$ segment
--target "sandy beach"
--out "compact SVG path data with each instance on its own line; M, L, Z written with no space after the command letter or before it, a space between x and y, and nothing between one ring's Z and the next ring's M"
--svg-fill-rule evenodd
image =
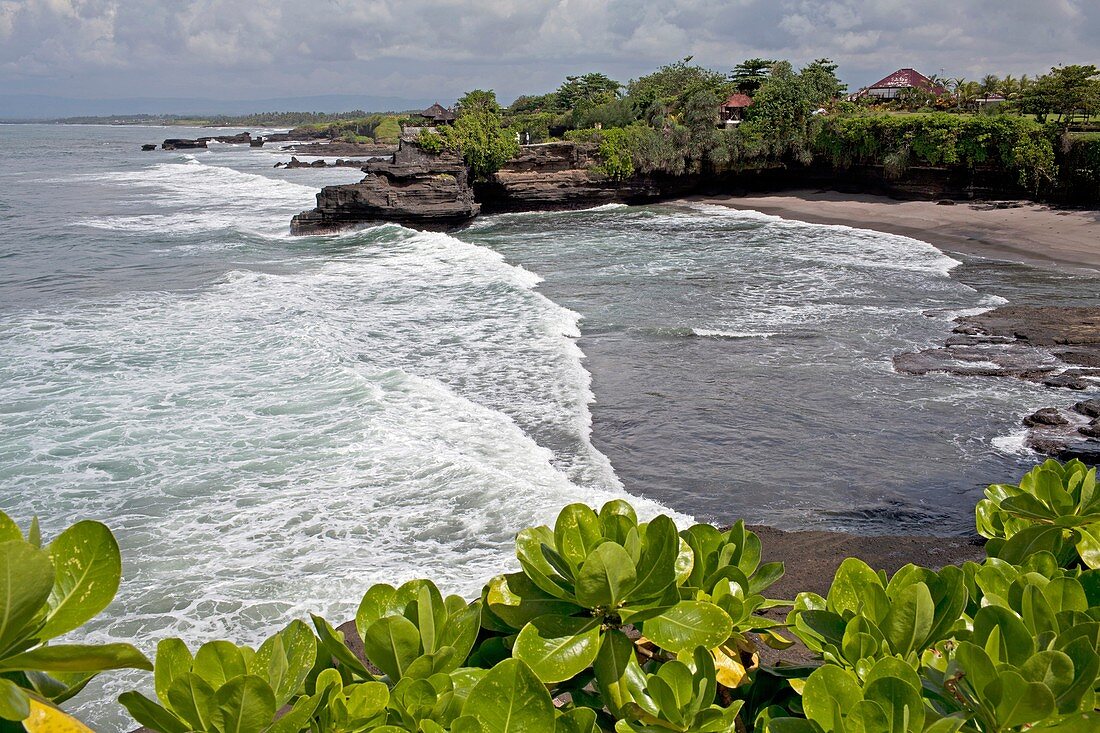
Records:
M1019 202L957 202L950 206L928 201L900 201L881 196L805 190L769 195L706 197L690 197L689 201L724 205L818 224L838 224L871 229L912 237L929 243L945 251L1038 264L1049 264L1100 269L1100 210L1057 209L1044 205Z

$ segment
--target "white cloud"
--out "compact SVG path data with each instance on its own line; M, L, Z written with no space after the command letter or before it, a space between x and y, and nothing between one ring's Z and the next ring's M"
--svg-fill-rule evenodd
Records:
M349 92L401 96L450 98L473 86L494 87L504 96L553 88L564 74L601 69L624 80L686 55L724 70L748 56L788 57L797 64L822 56L834 57L847 80L857 86L904 65L957 74L1042 72L1057 62L1095 62L1100 44L1100 3L1095 0L865 0L339 0L242 2L238 0L0 0L0 91L109 96L131 95L136 87L173 95L241 97Z

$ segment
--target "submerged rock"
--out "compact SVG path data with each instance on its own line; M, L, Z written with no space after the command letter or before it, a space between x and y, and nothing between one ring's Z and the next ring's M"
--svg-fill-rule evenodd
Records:
M955 319L958 325L943 347L897 355L893 361L898 372L917 375L939 372L963 376L991 376L1021 379L1057 389L1083 390L1100 387L1100 307L1006 306L978 315ZM1050 407L1041 409L1022 419L1029 430L1025 443L1035 451L1064 461L1074 458L1093 464L1100 463L1100 399L1086 399L1064 408Z
M157 146L156 144L144 144L140 147L142 151L151 151L156 150Z
M1100 307L1004 306L982 314L958 318L954 334L946 339L945 346L894 356L894 366L900 372L917 375L940 372L964 376L991 376L1010 377L1043 384L1050 387L1081 390L1100 385L1100 349Z

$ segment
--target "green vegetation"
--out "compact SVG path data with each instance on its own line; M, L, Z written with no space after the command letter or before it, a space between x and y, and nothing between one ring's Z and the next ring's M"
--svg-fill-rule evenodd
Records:
M133 691L119 698L139 723L162 733L334 733L357 731L384 733L655 733L671 731L725 733L1002 733L1012 731L1075 733L1097 730L1100 714L1100 504L1095 469L1047 460L1015 485L992 485L975 511L978 530L989 539L986 560L934 570L909 564L890 577L851 557L840 564L826 596L802 592L789 602L764 596L784 572L780 563L763 563L760 539L739 522L726 531L702 524L679 530L666 515L641 522L627 502L611 501L597 511L580 503L564 507L554 525L524 529L515 538L519 571L492 578L475 601L445 595L428 579L368 588L353 620L364 651L359 657L326 619L296 620L255 648L211 640L193 652L178 638L159 642L154 667L130 645L87 646L44 643L83 624L112 599L119 580L119 553L108 529L94 522L79 522L41 550L35 524L25 538L11 520L0 514L0 579L0 713L2 730L87 730L55 708L101 670L126 667L152 670L155 700ZM784 649L792 645L794 635L817 659L809 665L760 665L758 644Z
M459 100L457 117L453 125L443 126L437 132L443 147L461 154L474 178L483 178L494 172L518 152L519 147L515 132L504 126L500 107L492 91L476 90L468 93ZM429 138L429 150L437 147L435 142Z
M1054 148L1046 131L1037 123L1023 118L1003 116L964 116L941 113L902 116L870 115L831 118L824 121L813 141L815 151L841 167L859 163L884 163L892 174L899 175L910 165L955 166L971 168L983 165L995 165L1014 175L1021 185L1036 191L1053 180L1056 173Z
M43 548L38 523L33 521L26 536L8 516L0 511L0 730L21 729L17 721L31 720L41 726L62 725L65 717L53 707L77 694L100 672L122 668L153 669L146 658L133 645L120 643L96 645L49 642L81 626L104 609L114 599L122 573L119 549L109 528L97 522L83 521L71 526Z
M937 94L913 89L892 100L863 97L854 102L840 99L846 88L837 77L837 64L825 57L796 70L786 61L750 58L726 73L698 66L688 57L624 84L595 73L569 77L556 92L520 97L502 114L502 124L530 143L558 139L590 142L598 146L595 170L616 181L638 176L720 175L731 172L816 164L838 167L882 166L888 177L899 177L914 165L988 171L1037 196L1055 195L1088 201L1100 197L1100 155L1086 129L1100 102L1100 76L1094 66L1059 66L1036 78L987 75L980 83L961 79L934 79L944 91ZM719 107L734 92L751 95L752 103L730 124L720 124ZM1004 102L982 107L979 100L994 93L1006 97Z
M354 142L397 144L401 131L398 115L373 114L344 118L334 121L315 122L300 126L294 129L324 132L328 138Z

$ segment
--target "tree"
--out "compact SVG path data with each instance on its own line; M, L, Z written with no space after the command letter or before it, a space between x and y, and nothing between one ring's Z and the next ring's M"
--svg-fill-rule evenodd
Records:
M1095 65L1073 65L1054 67L1049 75L1049 87L1053 110L1058 113L1060 121L1064 118L1068 123L1078 112L1088 116L1095 79L1100 71Z
M726 75L691 63L692 57L689 56L680 61L663 66L655 72L631 81L628 86L628 93L640 110L647 110L655 104L660 105L666 113L676 111L689 96L700 91L709 91L724 99L732 87Z
M475 178L484 178L497 170L508 160L518 152L518 144L515 138L515 133L503 125L500 107L492 90L473 90L459 99L457 117L453 125L442 128L441 132L446 147L460 152Z
M769 70L776 64L775 60L759 58L752 58L744 61L736 66L732 72L731 79L739 92L752 95L768 77Z
M1038 78L1021 89L1019 97L1019 106L1021 111L1035 115L1040 122L1044 122L1049 114L1057 114L1059 121L1069 121L1078 113L1089 115L1092 108L1092 90L1096 82L1095 78L1100 72L1095 65L1068 65L1070 66L1053 67L1050 73Z
M509 106L508 111L514 114L530 113L557 110L558 96L556 92L542 95L521 95Z
M623 85L601 73L588 73L580 76L568 76L564 82L557 91L557 102L561 110L571 110L596 106L610 102L618 98L619 92Z
M814 107L802 76L794 72L790 62L781 61L772 66L770 75L760 86L747 113L750 121L762 130L776 152L784 150L796 152L805 148L807 123Z
M801 70L801 76L812 104L822 106L841 95L847 90L847 86L840 81L836 74L838 65L827 58L819 58Z

